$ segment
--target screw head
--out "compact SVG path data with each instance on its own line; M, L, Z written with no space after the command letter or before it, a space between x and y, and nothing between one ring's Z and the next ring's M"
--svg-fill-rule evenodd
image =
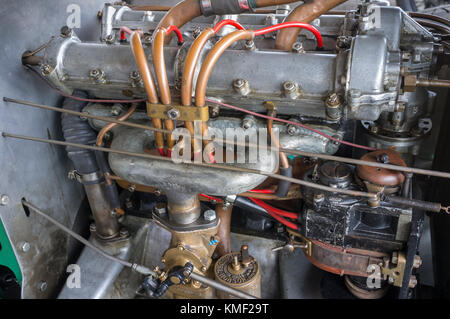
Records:
M167 117L168 115L169 119L174 120L178 119L180 117L180 113L179 110L175 109L169 109L171 110L167 111Z
M159 215L163 215L166 214L167 210L166 209L166 205L163 203L157 203L154 209L154 212Z
M1 194L0 200L0 204L1 206L5 206L9 204L10 200L9 196L4 194L2 196Z
M48 285L47 285L46 281L41 281L38 286L39 291L43 292L47 289Z
M21 248L23 252L25 252L29 251L29 250L31 246L28 242L25 242L23 243Z
M208 210L204 212L204 218L205 220L210 222L215 220L216 218L216 212L213 210Z
M292 125L288 125L287 129L287 133L292 136L296 134L297 132L298 131L296 126Z
M60 31L61 37L65 37L64 38L71 36L72 32L72 29L67 26L63 26Z
M256 50L255 49L256 47L254 41L252 40L247 40L244 45L245 49L249 50L250 51Z

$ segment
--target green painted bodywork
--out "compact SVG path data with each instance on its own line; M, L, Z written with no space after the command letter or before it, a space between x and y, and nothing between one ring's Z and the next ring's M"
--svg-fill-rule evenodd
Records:
M14 274L18 282L21 286L22 280L22 276L20 268L15 255L12 247L6 232L1 219L0 220L0 243L1 247L0 252L0 265L8 267Z

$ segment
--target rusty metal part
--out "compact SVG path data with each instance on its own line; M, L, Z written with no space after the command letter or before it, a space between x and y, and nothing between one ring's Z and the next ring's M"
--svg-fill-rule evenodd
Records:
M211 244L212 239L219 241L217 234L220 224L220 222L215 226L200 230L186 231L176 231L157 221L158 225L168 230L172 235L169 247L164 253L160 261L165 264L164 272L167 273L177 267L183 267L188 261L194 265L194 272L208 276L212 275L210 269L212 263L212 254L216 248L216 244ZM201 285L193 279L185 285L177 285L169 287L168 295L174 298L210 298L214 297L214 289Z
M134 31L130 37L131 46L132 50L134 56L146 91L148 96L149 102L155 104L159 103L156 87L150 69L140 38L140 35L138 31ZM162 133L156 132L155 135L155 143L159 149L164 149L164 139ZM157 129L162 129L162 124L160 119L152 119L153 126Z
M424 20L416 19L415 20L416 22L424 27L432 28L444 34L449 34L450 32L450 28L447 27L441 24Z
M248 254L248 246L244 245L241 249L241 252L232 252L221 257L216 263L214 267L214 272L216 280L221 283L228 286L259 298L261 295L261 277L259 265L255 258ZM216 295L221 299L231 299L236 297L219 290Z
M217 234L220 240L217 246L216 250L216 254L220 257L231 252L230 243L230 226L232 210L233 206L231 205L226 207L222 204L217 204L215 209L218 217L220 221L219 229Z
M200 107L205 105L206 93L207 86L209 78L214 66L220 57L223 52L231 45L237 41L242 40L251 40L254 38L254 34L252 30L238 30L227 35L220 40L211 50L208 54L203 64L200 72L198 78L197 82L195 95L196 101L196 106Z
M100 147L103 143L103 139L106 133L119 124L114 123L110 123L108 124L102 128L97 136L96 145ZM124 121L128 119L135 111L137 107L137 104L132 104L132 105L126 113L118 118L119 121Z
M167 32L165 28L159 27L155 33L152 49L152 55L154 63L154 67L158 83L160 94L161 101L165 105L170 105L172 101L171 98L171 94L167 74L164 53L164 42ZM175 142L172 138L171 134L166 134L166 139L169 151L171 151L175 143ZM174 130L174 124L172 120L168 119L164 121L166 130Z
M285 22L299 22L310 23L317 18L328 11L340 4L346 2L346 0L314 0L300 5L293 10L285 20ZM287 28L279 31L276 40L275 48L279 50L290 51L298 36L301 30L300 28Z
M307 256L311 256L312 254L312 242L301 234L291 229L287 228L286 229L287 231L292 238L293 238L297 237L301 239L301 241L296 241L293 239L291 240L291 244L294 245L302 246L302 248Z
M358 298L363 299L379 299L385 296L388 291L389 287L390 286L386 285L378 289L369 290L358 287L355 283L353 283L350 276L344 276L344 281L346 286L351 293Z
M387 170L389 169L371 167L362 165L358 165L356 169L356 173L360 179L376 185L394 187L401 185L405 179L405 175L397 171ZM401 157L399 153L391 149L384 150L379 150L367 153L360 159L364 161L388 163L394 165L406 167L406 163L404 161Z
M182 121L190 121L190 122L198 120L203 121L209 121L209 111L207 106L202 107L184 106L177 105L173 104L171 105L167 105L147 103L147 112L148 116L152 118L169 119L174 119ZM176 113L176 117L171 114Z
M388 257L390 255L357 249L344 248L325 244L316 240L310 240L312 251L311 255L305 255L316 267L328 272L340 275L350 275L354 276L367 277L369 276L368 269L369 265L377 265L382 267L384 261L382 257Z
M333 161L343 162L356 165L363 165L373 167L377 167L406 173L410 173L445 178L450 178L450 173L446 172L416 168L399 166L377 162L373 162L356 159L323 154L286 149L280 149L280 150L289 154L297 155L307 157ZM79 112L41 104L5 97L4 96L3 101L54 111L102 121L110 123L114 123L125 126L152 131L156 133L172 133L172 132L162 129L152 127L147 125L126 121L119 121L115 119L107 117L92 115L85 112ZM257 144L248 143L232 142L228 140L217 138L214 139L218 142L227 143L233 143L234 145L258 148ZM276 151L276 148L268 146L268 149ZM2 132L7 135L13 135L8 133ZM191 137L191 135L187 135L187 137Z

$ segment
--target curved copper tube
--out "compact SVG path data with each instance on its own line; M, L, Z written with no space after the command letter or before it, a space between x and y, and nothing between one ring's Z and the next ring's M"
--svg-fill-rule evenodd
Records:
M280 149L281 147L280 143L278 139L275 135L273 131L273 121L272 119L268 119L267 124L267 128L272 142L275 146L276 148ZM289 168L290 166L289 161L286 154L285 153L280 151L279 153L280 165L281 167L285 168ZM269 112L269 116L274 117L276 116L276 112L273 110Z
M212 28L206 28L200 35L193 43L186 57L185 62L182 78L181 98L183 106L191 106L191 100L193 81L196 66L200 56L202 50L209 39L214 36L214 32ZM194 154L201 152L201 148L199 144L197 139L192 139ZM186 122L185 125L191 134L194 135L194 127L192 122ZM204 127L202 131L206 130Z
M140 38L140 35L138 31L136 31L131 34L130 39L132 51L136 61L146 91L150 102L155 104L159 103L156 87L150 69ZM164 149L164 141L163 134L155 131L155 141L157 148L161 150ZM152 123L155 128L160 129L162 128L162 124L160 119L152 119Z
M97 136L96 144L97 146L101 146L103 142L103 139L106 133L119 124L115 123L110 123L108 124L102 128ZM133 103L127 112L123 115L118 118L119 121L124 121L128 119L135 111L137 107L137 104Z
M295 8L289 15L284 22L300 22L309 23L323 14L340 4L346 2L346 0L315 0L301 5ZM298 36L301 29L299 28L289 28L283 29L278 33L276 40L275 48L281 50L290 51Z
M153 43L152 52L154 63L154 67L159 88L161 101L165 105L169 105L172 103L171 99L171 95L166 69L164 53L164 44L166 33L166 28L159 28L156 32ZM166 134L166 138L168 147L168 152L170 153L175 143L172 139L171 134ZM171 120L164 120L165 129L170 130L174 130L174 122Z
M198 78L196 88L195 96L196 102L196 106L201 107L205 106L206 94L206 90L209 78L213 68L223 52L231 45L235 42L241 40L251 40L254 38L254 34L252 30L238 30L227 35L220 40L213 48L209 53L206 58L203 64L200 72Z

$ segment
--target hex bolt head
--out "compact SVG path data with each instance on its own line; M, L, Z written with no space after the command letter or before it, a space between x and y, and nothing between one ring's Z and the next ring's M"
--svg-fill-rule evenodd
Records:
M234 80L233 85L234 88L236 92L237 92L244 96L249 94L250 92L250 86L248 81L244 79L239 79L241 78Z
M299 87L297 83L293 81L285 81L282 86L285 97L292 99L296 99L300 94L300 92Z
M167 111L167 116L170 118L168 119L174 120L178 119L180 116L180 111L176 109L171 109Z
M71 36L72 32L72 29L67 26L63 26L60 31L61 37L65 38Z
M162 215L166 214L167 210L166 209L166 205L163 203L157 203L154 209L154 212L159 215L161 216Z
M23 252L28 252L31 247L31 245L27 242L25 242L23 243L21 248Z
M296 134L298 131L297 127L293 125L288 125L287 129L287 133L291 136L297 135Z
M253 40L247 40L244 45L245 49L250 51L254 51L256 48L255 44Z
M301 53L305 51L304 48L303 43L299 42L295 42L292 47L292 49L294 52Z
M208 210L204 212L204 216L203 216L205 220L211 222L215 220L216 218L216 212L213 210Z
M5 194L3 194L2 196L1 194L0 200L0 204L1 206L5 206L9 204L10 200L9 196Z

